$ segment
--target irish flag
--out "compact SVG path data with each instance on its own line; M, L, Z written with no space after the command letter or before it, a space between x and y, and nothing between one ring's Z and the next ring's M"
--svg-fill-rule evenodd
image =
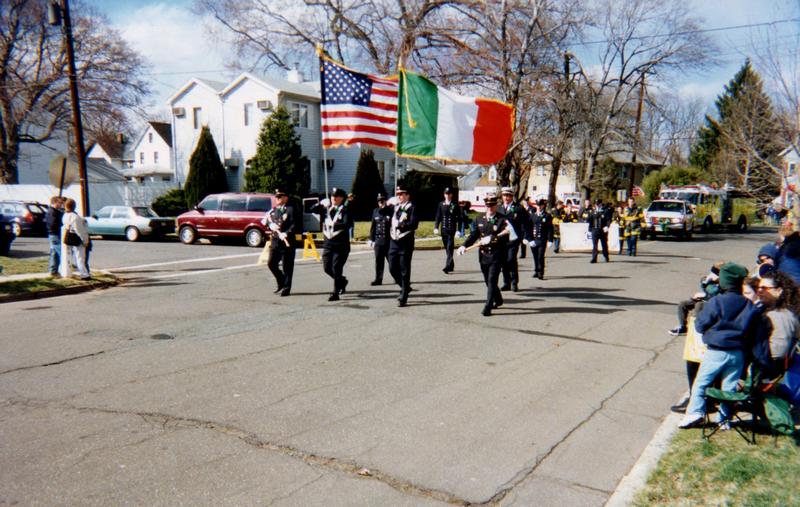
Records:
M414 158L429 158L481 164L494 164L504 157L510 144L514 127L514 106L496 100L463 96L437 86L425 77L401 69L398 111L397 154Z

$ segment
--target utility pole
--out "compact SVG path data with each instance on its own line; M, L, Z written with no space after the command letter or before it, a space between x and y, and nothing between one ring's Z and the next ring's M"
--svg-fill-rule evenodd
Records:
M627 197L629 198L633 197L633 191L636 169L637 154L639 147L640 126L643 109L643 103L645 92L645 73L643 73L641 77L640 90L636 116L634 138L634 144L632 152L631 165L631 171Z
M50 2L48 10L48 20L50 25L63 26L64 35L67 48L68 75L72 108L73 129L75 138L76 154L78 162L81 189L82 211L84 217L89 216L90 207L89 203L88 180L86 162L86 154L83 139L83 131L77 82L71 21L68 0L60 0L60 6L56 1Z

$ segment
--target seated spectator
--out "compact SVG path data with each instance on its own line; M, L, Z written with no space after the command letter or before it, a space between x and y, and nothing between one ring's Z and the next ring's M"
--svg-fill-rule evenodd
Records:
M745 366L745 352L752 348L754 337L760 318L759 310L741 294L743 281L747 276L746 267L733 263L726 263L720 268L719 277L720 294L707 301L697 316L695 322L696 331L703 334L703 341L707 348L692 388L686 414L680 424L681 429L698 427L703 424L706 411L704 395L706 388L710 386L720 374L722 378L722 390L727 391L735 390ZM720 422L726 422L730 417L730 408L723 404L720 408Z
M722 264L715 264L707 275L700 282L701 291L694 294L691 299L681 301L678 305L677 313L678 319L678 326L668 331L671 336L676 336L686 334L687 330L687 322L689 312L695 309L699 312L700 308L696 306L702 302L707 300L719 293L718 279L719 269Z
M800 300L797 287L789 277L780 272L771 272L759 280L758 293L759 299L763 306L764 316L758 330L755 344L753 348L753 361L761 373L761 378L770 379L777 377L786 369L786 360L795 343L800 332L800 323L797 316L800 309Z

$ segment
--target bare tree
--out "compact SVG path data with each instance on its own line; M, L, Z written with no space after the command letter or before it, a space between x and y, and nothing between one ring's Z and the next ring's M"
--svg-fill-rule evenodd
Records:
M597 48L596 57L586 62L600 62L597 66L583 64L578 60L580 72L589 92L591 112L582 145L586 162L584 181L591 180L598 158L610 142L633 144L629 135L632 103L638 98L638 86L646 74L650 80L657 77L666 78L673 72L712 65L713 44L699 29L698 24L682 2L675 0L652 2L645 0L598 0L595 18L598 22L597 33L591 33L590 37L598 39L583 41L584 48Z
M0 161L0 183L18 183L17 162L21 143L41 143L50 139L56 131L66 129L69 122L71 107L69 99L66 65L66 45L59 28L47 26L46 2L34 0L12 0L0 3ZM73 9L73 31L75 43L76 67L80 90L82 112L86 119L87 130L91 135L93 127L108 125L110 119L123 127L126 122L125 112L137 109L148 90L146 83L139 78L144 66L141 57L129 48L116 31L107 28L107 21L77 2Z

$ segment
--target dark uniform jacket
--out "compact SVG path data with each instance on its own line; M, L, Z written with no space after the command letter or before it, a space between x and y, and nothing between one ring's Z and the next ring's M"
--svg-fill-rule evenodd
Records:
M332 204L328 209L321 204L314 207L311 211L321 215L324 240L323 248L328 245L333 246L349 244L349 230L353 223L353 218L347 200L340 206L336 206Z
M588 214L587 222L589 223L589 227L590 231L602 231L602 229L609 226L611 222L611 219L608 212L605 208L593 208Z
M443 201L438 204L435 220L434 228L440 229L443 235L450 234L454 234L458 231L463 220L462 210L456 201L452 201L449 203Z
M413 203L409 201L404 204L398 203L394 205L388 205L379 211L383 214L390 217L390 238L400 245L404 246L413 245L414 239L414 232L418 226L418 220L415 213L415 208Z
M370 240L377 245L382 246L388 244L390 239L391 217L381 213L381 208L375 208L373 211L370 233Z
M530 241L552 241L553 237L553 224L552 217L547 211L540 213L536 212L535 213L531 207L530 218L530 226L527 231L527 235L526 239Z
M295 228L294 211L293 206L285 205L273 208L268 214L268 223L273 223L278 226L279 232L287 233L287 240L290 247L295 247ZM285 245L284 241L280 239L278 233L271 231L271 245L276 246Z
M529 216L527 211L518 204L513 202L507 207L502 202L498 206L498 213L504 215L511 224L517 235L521 240L524 236L529 224Z
M499 263L505 261L509 238L509 234L500 234L506 229L509 224L505 216L497 213L491 218L487 219L486 214L478 216L475 220L476 227L464 243L465 248L471 246L482 238L489 236L492 238L488 244L479 246L480 257L479 262L483 264Z

